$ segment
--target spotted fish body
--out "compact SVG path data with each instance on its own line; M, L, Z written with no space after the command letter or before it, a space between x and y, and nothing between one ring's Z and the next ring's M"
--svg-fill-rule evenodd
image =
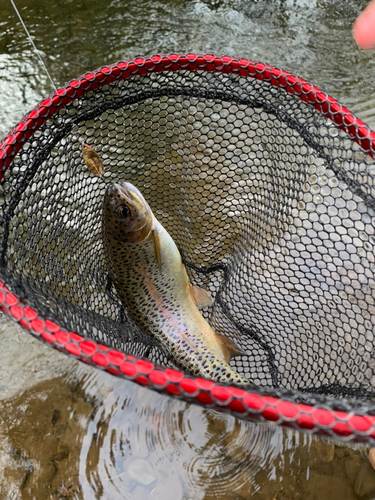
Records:
M198 288L191 286L179 252L172 238L155 217L146 201L136 187L129 183L122 182L108 186L104 197L102 219L102 231L103 245L108 271L118 293L120 299L132 319L141 329L159 342L164 348L172 362L178 367L195 376L200 376L216 381L247 385L252 382L235 371L229 364L230 356L242 353L229 339L215 333L199 311L196 303L208 298L207 294Z

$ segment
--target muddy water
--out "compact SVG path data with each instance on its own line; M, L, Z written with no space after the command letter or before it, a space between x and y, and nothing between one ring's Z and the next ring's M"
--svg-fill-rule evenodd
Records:
M8 321L0 319L0 499L53 499L60 498L87 499L249 499L369 499L375 497L375 474L367 459L368 448L364 446L350 447L301 434L249 423L170 399L85 366L39 343ZM351 38L351 23L366 2L288 0L251 2L243 0L167 1L75 0L55 2L53 12L47 0L18 0L17 4L57 86L87 71L118 60L151 53L206 52L243 56L273 64L300 75L333 95L375 129L375 54L360 52ZM22 116L51 91L50 83L37 61L9 3L2 0L0 6L0 136L4 135Z

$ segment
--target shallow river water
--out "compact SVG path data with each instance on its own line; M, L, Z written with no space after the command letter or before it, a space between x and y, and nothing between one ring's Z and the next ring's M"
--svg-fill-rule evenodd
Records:
M0 499L152 499L179 500L212 499L241 500L250 498L267 500L312 499L375 499L375 472L367 461L368 446L351 446L277 428L244 422L229 416L171 399L86 366L39 343L5 318L0 318ZM252 1L239 0L227 1L81 0L55 1L53 11L48 0L19 0L17 4L55 82L59 86L89 70L120 60L153 53L200 52L241 56L265 62L299 75L332 95L375 129L375 53L359 51L351 36L352 22L367 2L359 1ZM51 92L51 84L39 64L9 2L0 0L0 135L4 136L36 103Z

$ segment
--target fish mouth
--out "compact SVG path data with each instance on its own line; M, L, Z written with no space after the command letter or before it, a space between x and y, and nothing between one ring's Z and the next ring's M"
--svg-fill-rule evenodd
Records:
M107 192L109 195L113 204L120 205L124 203L124 200L118 199L119 194L123 198L124 198L127 205L131 208L138 208L139 204L132 196L130 191L126 188L125 183L120 184L118 183L113 183L107 188Z

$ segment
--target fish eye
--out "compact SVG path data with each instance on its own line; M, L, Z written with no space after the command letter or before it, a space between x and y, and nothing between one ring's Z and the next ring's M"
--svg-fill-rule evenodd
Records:
M130 213L130 212L129 208L125 205L121 205L116 209L116 213L121 219L125 219L129 217Z

